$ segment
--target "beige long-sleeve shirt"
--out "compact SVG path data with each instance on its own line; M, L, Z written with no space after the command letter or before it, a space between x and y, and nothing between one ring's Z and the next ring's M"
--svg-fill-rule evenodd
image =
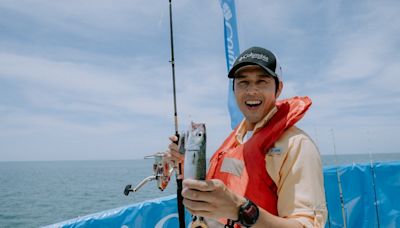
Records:
M324 227L327 215L323 178L322 166L318 150L314 143L307 134L297 127L293 126L284 132L280 139L277 140L265 157L266 163L266 169L269 175L275 183L277 187L278 202L277 203L278 215L282 217L295 219L305 227ZM236 133L236 138L239 143L243 143L264 126L276 112L278 108L273 108L263 120L256 124L252 132L248 132L245 121L242 121Z

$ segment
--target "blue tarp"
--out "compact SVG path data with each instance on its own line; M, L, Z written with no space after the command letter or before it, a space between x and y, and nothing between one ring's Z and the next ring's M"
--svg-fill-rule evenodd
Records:
M390 162L369 164L357 164L335 167L325 167L324 172L325 190L329 215L326 226L331 228L338 227L344 227L344 219L346 222L347 227L396 227L400 226L400 198L396 195L400 193L400 162ZM342 201L340 196L338 176L339 176L342 190ZM343 202L344 207L342 210L342 202Z
M347 166L326 168L324 174L325 186L329 215L329 219L326 227L343 227L344 221L345 220L348 227L377 227L376 221L375 198L371 168L369 164L363 165L354 164ZM338 176L339 176L343 195L340 197ZM343 215L342 202L344 206L344 213Z
M90 215L69 220L48 226L45 227L50 228L54 227L71 228L81 228L85 227L90 228L99 228L103 227L112 228L128 228L151 227L160 228L169 227L174 228L179 227L177 208L176 203L176 196L174 195L156 199L124 207L109 210ZM190 221L190 214L186 213L185 221Z
M377 196L378 202L379 222L381 227L400 227L400 196L399 198L400 190L400 162L393 162L391 163L377 163L375 167L375 171L376 179L375 178Z
M341 166L330 166L324 168L324 174L325 190L329 215L326 223L326 227L344 227L338 178L339 173L343 196L343 202L347 227L378 227L378 222L380 227L400 227L400 198L396 195L400 193L400 161L374 163L372 168L370 164L357 164ZM173 228L178 227L176 200L175 196L170 196L107 211L70 220L49 226L50 227L62 227L66 228L79 227L121 227L125 228L132 227L142 227ZM190 219L190 215L186 212L186 222L189 223Z

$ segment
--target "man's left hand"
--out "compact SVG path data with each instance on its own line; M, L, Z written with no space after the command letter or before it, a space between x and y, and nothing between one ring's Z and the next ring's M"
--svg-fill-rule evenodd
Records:
M227 188L223 182L217 179L208 180L204 181L189 179L185 179L183 182L183 186L182 195L184 198L183 202L187 209L193 214L199 216L216 219L223 218L228 218L233 220L237 220L238 216L239 207L246 202L245 198L237 195Z

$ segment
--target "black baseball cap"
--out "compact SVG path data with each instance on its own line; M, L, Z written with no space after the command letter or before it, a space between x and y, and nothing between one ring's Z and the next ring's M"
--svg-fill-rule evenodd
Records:
M282 70L276 57L272 52L266 49L259 47L252 47L239 54L241 55L237 58L228 74L228 78L234 78L235 72L240 68L244 66L251 65L257 65L264 69L268 73L272 76L282 80Z

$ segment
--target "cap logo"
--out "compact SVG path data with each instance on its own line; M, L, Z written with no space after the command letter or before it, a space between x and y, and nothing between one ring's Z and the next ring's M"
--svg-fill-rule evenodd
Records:
M268 56L266 56L262 54L250 52L251 53L248 53L240 57L238 61L240 61L240 62L244 60L244 59L251 58L262 60L266 62L270 61L269 60Z

